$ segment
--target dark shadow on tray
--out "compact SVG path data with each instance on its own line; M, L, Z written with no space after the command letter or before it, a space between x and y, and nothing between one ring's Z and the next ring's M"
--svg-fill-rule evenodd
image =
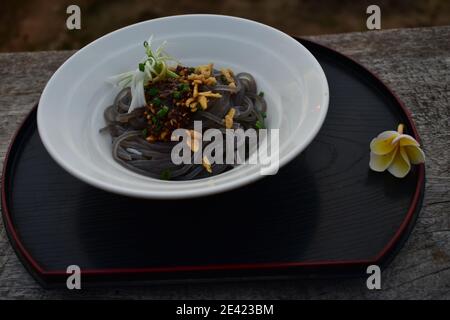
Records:
M416 189L416 182L418 178L418 170L417 166L413 166L407 176L403 178L397 178L392 175L387 171L382 173L373 171L368 169L366 184L372 188L376 188L392 201L397 201L403 199L406 201L410 200L414 194Z
M299 156L273 176L268 176L255 183L230 192L201 198L171 201L161 201L136 199L115 195L84 185L78 197L83 198L83 194L97 193L96 201L90 203L79 201L80 207L75 211L81 213L77 219L80 245L82 250L86 255L85 268L140 267L269 262L298 261L314 235L320 201L316 188L314 176L303 156Z

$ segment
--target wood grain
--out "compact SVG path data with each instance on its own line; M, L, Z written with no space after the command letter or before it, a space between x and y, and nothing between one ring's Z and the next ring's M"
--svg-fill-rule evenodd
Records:
M331 47L357 60L380 76L394 91L411 111L419 131L427 158L426 162L427 178L424 204L415 228L405 246L392 263L385 271L382 278L382 291L367 291L364 279L308 280L205 284L168 285L145 288L94 289L75 292L61 290L42 290L26 272L14 253L7 239L3 225L0 226L0 298L9 299L31 298L36 299L83 298L179 299L189 298L194 299L336 299L450 299L450 141L449 137L450 99L450 27L443 27L391 30L375 32L355 33L310 37L310 39ZM2 162L14 131L36 102L47 81L60 64L74 52L45 52L0 54L0 156Z

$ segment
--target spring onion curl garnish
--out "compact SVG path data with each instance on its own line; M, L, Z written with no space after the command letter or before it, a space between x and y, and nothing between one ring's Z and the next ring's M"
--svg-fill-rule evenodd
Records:
M139 63L137 69L110 77L108 81L122 89L127 88L131 88L131 96L132 98L128 113L132 112L135 109L146 105L147 103L145 95L144 86L150 82L154 83L171 78L178 78L177 74L169 69L167 62L172 61L177 62L176 60L167 54L164 50L167 43L165 40L154 52L152 49L152 44L153 36L151 36L148 41L144 42L146 57L143 61Z

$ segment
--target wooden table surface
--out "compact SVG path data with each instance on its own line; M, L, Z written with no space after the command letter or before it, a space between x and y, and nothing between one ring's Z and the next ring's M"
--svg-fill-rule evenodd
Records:
M426 184L424 204L416 225L407 243L392 263L382 274L382 290L371 291L366 288L365 279L286 280L204 284L163 285L144 288L117 288L85 289L78 292L66 290L43 290L29 275L18 260L7 238L3 224L0 225L0 298L32 298L36 299L79 298L186 299L348 299L450 299L450 134L449 129L450 107L450 26L440 27L392 30L319 36L308 38L333 48L352 57L380 76L393 90L411 111L419 131L426 156ZM53 73L73 52L69 51L52 52L0 53L0 156L2 164L12 136L18 126L36 103L46 83Z

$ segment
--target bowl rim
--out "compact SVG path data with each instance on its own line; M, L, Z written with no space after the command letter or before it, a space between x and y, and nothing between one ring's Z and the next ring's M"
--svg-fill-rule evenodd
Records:
M308 49L291 36L273 27L260 22L244 18L234 16L215 14L183 14L162 17L143 21L120 28L104 35L91 42L77 51L66 60L53 74L45 86L40 98L37 110L37 122L38 132L44 146L54 160L65 170L77 178L91 185L104 190L118 194L139 198L152 199L182 199L200 197L223 192L238 188L251 183L266 176L259 174L248 175L245 179L233 180L225 182L219 184L203 186L201 190L197 189L186 189L167 192L154 190L150 191L135 189L131 189L104 182L99 179L93 178L88 174L78 170L64 160L50 143L45 130L42 125L44 116L42 110L39 106L45 98L46 91L51 87L57 76L62 70L64 65L68 64L74 59L83 53L83 49L94 46L105 38L112 36L112 35L135 27L139 25L148 23L150 21L173 20L183 18L204 17L226 19L249 23L268 29L289 41L303 47L306 55L308 55L318 71L322 82L324 86L322 94L323 102L316 126L309 133L302 143L296 147L289 150L283 157L279 159L279 169L304 150L312 141L316 137L324 122L328 111L329 103L329 87L327 79L321 65ZM179 181L165 181L168 183L179 183ZM206 182L207 179L201 179L200 181Z

